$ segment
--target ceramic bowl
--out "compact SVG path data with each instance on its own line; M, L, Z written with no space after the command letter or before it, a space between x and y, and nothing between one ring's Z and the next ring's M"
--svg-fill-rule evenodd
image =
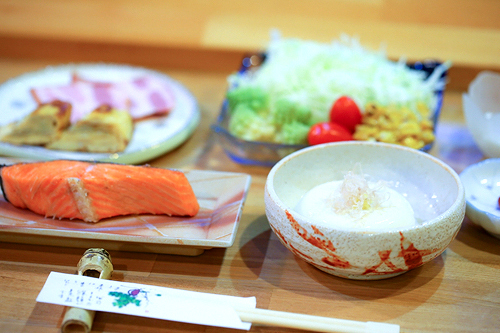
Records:
M500 238L500 205L499 201L500 195L500 158L488 159L470 166L460 173L460 177L465 188L466 200L466 215L472 222L482 227L493 236Z
M500 158L500 137L499 133L500 121L500 74L488 71L483 71L472 81L469 87L468 92L463 94L462 98L464 114L467 126L475 142L484 155L490 158Z
M290 144L284 144L243 140L230 133L229 128L229 121L230 117L226 101L225 101L218 118L216 124L212 125L212 129L217 136L219 144L221 145L227 155L236 163L246 165L254 165L271 167L284 157L296 151L307 147L307 145L298 144L294 145Z
M455 171L440 160L424 152L401 146L389 144L358 141L352 141L307 147L282 159L270 170L265 187L265 202L266 212L271 228L283 244L295 255L323 271L339 277L362 280L372 280L393 277L420 266L439 256L448 246L458 233L465 214L465 197L463 185ZM353 169L356 164L360 165L364 174L368 174L373 181L380 180L386 182L406 198L411 205L419 223L411 227L377 231L357 230L348 226L341 228L318 223L296 212L295 207L303 195L316 185L335 180L342 180L347 172Z

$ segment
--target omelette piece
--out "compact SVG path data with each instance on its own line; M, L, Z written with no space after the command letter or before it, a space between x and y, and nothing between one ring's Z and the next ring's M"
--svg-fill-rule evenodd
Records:
M31 113L18 122L10 124L4 127L1 132L0 141L18 145L36 145L43 146L59 138L62 134L64 130L70 126L70 121L72 106L68 103L57 100L52 102L40 105Z
M133 134L133 119L127 111L119 110L108 105L103 105L97 108L63 132L59 139L47 144L45 148L58 150L88 152L99 153L114 153L122 151L126 148Z

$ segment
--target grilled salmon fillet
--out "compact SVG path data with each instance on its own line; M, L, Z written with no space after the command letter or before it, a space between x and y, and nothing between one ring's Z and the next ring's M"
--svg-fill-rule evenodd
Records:
M45 217L79 219L89 222L97 222L108 217L136 214L165 214L171 216L195 216L200 208L189 181L181 171L144 166L137 166L108 163L96 163L62 160L44 162L22 163L0 167L0 183L5 199L16 207L30 210Z

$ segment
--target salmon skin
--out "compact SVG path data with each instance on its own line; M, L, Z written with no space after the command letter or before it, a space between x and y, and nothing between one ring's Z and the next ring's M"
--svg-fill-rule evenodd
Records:
M171 216L195 216L199 210L199 204L188 180L181 171L144 166L138 166L108 163L97 163L62 160L27 163L0 166L0 183L5 199L16 207L30 210L45 217L79 219L89 222L97 222L105 218L124 215L139 214L165 214Z

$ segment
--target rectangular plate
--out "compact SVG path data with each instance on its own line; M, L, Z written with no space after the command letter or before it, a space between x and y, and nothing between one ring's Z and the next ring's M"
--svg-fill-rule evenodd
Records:
M0 201L0 241L7 242L84 248L101 247L110 250L175 254L193 256L201 254L206 249L231 247L234 242L243 206L252 178L246 174L225 172L192 170L185 173L192 186L200 205L200 212L192 218L180 217L171 217L163 215L134 215L111 218L95 223L87 223L80 220L58 219L47 218L27 210L14 207L1 196ZM12 164L7 160L0 158L0 164Z

